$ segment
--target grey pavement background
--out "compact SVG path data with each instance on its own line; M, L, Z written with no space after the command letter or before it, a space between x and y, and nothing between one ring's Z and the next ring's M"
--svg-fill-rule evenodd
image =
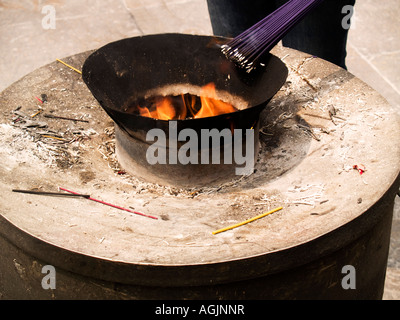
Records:
M196 34L212 34L207 8L206 0L0 0L0 91L28 73L56 59L97 48L112 41L143 34L174 32ZM349 71L367 83L383 95L400 112L400 0L357 0L355 8L355 17L349 34L347 63ZM384 298L389 300L400 299L400 198L397 196ZM41 12L47 4L55 8L55 29L45 29L49 11Z

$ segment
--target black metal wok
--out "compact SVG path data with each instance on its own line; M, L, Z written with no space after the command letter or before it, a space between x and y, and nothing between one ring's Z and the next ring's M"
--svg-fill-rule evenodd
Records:
M245 72L224 56L220 50L220 44L225 43L228 39L219 37L186 35L182 34L162 34L130 38L111 43L94 52L85 62L83 68L83 79L94 96L104 109L117 124L131 135L136 136L138 131L154 128L168 129L168 121L148 118L125 112L128 107L133 101L141 99L151 90L173 84L203 86L211 82L215 83L217 89L225 91L241 98L248 102L248 108L231 114L201 119L178 120L178 129L189 128L230 128L233 123L233 128L248 128L252 127L259 114L269 101L282 86L285 82L287 77L287 68L281 60L272 55L267 55L256 69L249 74Z
M213 82L217 90L245 102L245 107L238 111L217 116L196 119L176 120L178 132L189 127L199 133L201 129L258 129L259 115L271 99L283 85L287 79L288 71L283 62L269 53L260 62L256 69L248 73L226 58L219 48L230 39L220 37L177 34L159 34L130 38L111 43L101 48L88 57L83 66L83 79L96 99L118 126L117 146L136 163L131 169L140 176L154 175L154 180L171 175L175 181L178 175L183 182L191 184L191 181L217 181L216 177L231 177L232 165L223 170L218 165L207 169L205 165L168 166L151 166L151 172L146 172L148 166L144 154L149 144L146 140L146 134L150 129L161 128L168 138L169 122L141 116L130 111L130 106L137 101L149 96L153 91L173 85L183 88L188 87L201 87ZM255 140L255 149L258 150L258 131ZM130 163L123 161L129 167ZM118 137L122 142L118 144Z

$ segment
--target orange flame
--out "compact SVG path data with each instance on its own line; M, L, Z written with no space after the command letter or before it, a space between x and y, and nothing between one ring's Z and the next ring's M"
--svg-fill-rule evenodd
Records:
M230 104L217 99L215 87L216 86L212 83L202 87L200 99L200 107L196 106L198 97L189 94L181 95L181 102L178 106L171 97L167 97L157 98L150 108L146 107L136 106L141 116L164 120L175 120L179 119L182 120L187 118L187 116L195 118L201 118L214 116L237 111L237 109Z
M236 110L232 105L217 99L216 94L215 86L212 82L202 88L201 97L201 103L202 107L196 114L193 118L202 118L206 117L215 116L227 113L235 112Z
M169 120L174 118L176 113L176 111L172 103L172 102L171 98L167 97L164 98L157 101L156 102L156 108L152 111L151 111L146 107L142 107L138 106L139 112L141 116L147 117L154 118L162 120Z

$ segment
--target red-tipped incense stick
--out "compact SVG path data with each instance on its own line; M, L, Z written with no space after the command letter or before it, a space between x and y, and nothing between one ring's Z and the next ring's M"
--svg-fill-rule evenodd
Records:
M35 97L39 102L43 104L45 102L39 98L35 96Z
M90 197L87 198L87 199L109 206L125 211L139 215L144 216L149 218L158 220L158 218L153 216L143 214L143 213L138 212L115 205ZM79 195L80 195L79 193L60 187L59 187L60 190L68 192L72 194Z

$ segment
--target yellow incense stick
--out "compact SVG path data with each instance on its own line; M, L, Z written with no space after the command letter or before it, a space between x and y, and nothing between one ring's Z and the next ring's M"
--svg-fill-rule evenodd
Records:
M43 110L40 110L34 114L31 115L31 118L33 118L40 114L42 111Z
M255 217L247 220L243 222L237 224L212 232L213 235L215 235L222 232L236 228L264 217L268 215L276 212L283 209L282 207L279 207L268 212Z
M81 74L83 73L79 70L71 66L63 61L59 59L56 59L57 61L63 64L73 70L80 74Z
M61 141L67 142L68 140L61 138L53 136L47 135L42 135L42 137L47 138L53 139Z

